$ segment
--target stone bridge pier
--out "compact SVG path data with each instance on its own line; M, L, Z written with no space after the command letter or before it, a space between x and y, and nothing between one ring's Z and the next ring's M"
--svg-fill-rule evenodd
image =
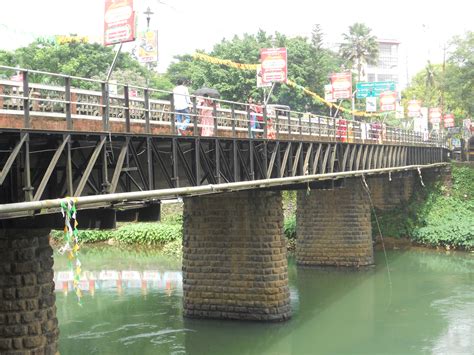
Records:
M184 313L186 317L267 321L283 321L291 316L288 280L286 243L283 234L283 217L282 198L279 192L258 191L254 190L186 198L184 204L183 271L183 296Z
M407 173L393 174L390 176L387 174L365 178L371 193L372 202L377 210L390 210L399 207L410 200L416 188L421 187L418 177L414 175L414 172L405 172Z
M53 275L53 252L49 242L49 229L17 229L1 228L0 233L0 354L6 355L47 354L56 354L58 350L58 340L59 330L56 315Z
M374 259L371 226L371 211L370 202L366 192L363 188L360 178L346 179L342 187L327 190L321 189L313 189L308 193L305 189L297 192L297 229L296 260L299 265L312 266L360 267L374 264Z

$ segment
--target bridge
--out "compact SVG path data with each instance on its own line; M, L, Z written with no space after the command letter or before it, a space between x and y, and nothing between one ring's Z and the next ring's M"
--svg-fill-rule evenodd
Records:
M147 221L159 220L161 200L179 197L184 198L183 253L184 314L189 317L270 321L282 321L291 317L283 225L282 190L297 190L297 263L308 266L364 267L374 263L370 217L372 204L379 208L389 208L405 202L421 182L444 174L447 154L443 136L426 136L409 130L291 110L269 105L255 116L249 104L208 98L207 104L193 95L189 127L176 124L172 93L160 90L119 84L114 87L103 81L21 69L22 81L0 80L0 268L0 322L6 329L0 336L0 351L24 351L37 350L52 354L57 347L58 328L55 312L51 249L48 240L50 228L63 228L64 222L58 211L64 196L74 196L80 209L80 228L114 228L116 221L134 220ZM19 69L0 66L0 72L9 73ZM254 128L253 119L260 122L259 128Z

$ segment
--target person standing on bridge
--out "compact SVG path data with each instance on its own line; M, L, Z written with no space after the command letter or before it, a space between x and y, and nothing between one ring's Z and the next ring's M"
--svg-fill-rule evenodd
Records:
M189 109L192 103L191 102L188 89L185 85L185 79L177 79L177 86L173 90L173 98L177 132L179 136L186 132L186 128L187 129L190 122Z

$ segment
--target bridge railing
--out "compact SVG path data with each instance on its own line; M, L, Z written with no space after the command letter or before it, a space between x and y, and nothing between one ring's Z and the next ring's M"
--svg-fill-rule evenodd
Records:
M336 142L358 142L378 144L405 144L435 146L445 146L445 140L442 134L427 134L389 126L379 122L364 122L331 117L305 112L299 112L272 106L261 107L251 104L191 95L191 103L189 113L184 115L184 124L177 121L179 114L174 108L172 92L124 84L111 84L104 81L24 69L0 66L0 78L8 76L9 80L0 80L0 118L4 118L2 122L7 122L10 128L26 128L52 130L74 130L157 134L164 135L177 135L248 138L253 139L314 140Z

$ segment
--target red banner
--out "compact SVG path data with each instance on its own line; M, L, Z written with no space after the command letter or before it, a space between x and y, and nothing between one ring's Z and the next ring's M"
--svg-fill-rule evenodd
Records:
M445 114L444 119L444 126L445 128L454 127L455 125L454 119L454 115L452 114Z
M260 50L261 70L261 77L263 85L274 82L287 82L287 52L286 48L263 48Z
M104 23L104 44L108 45L125 42L135 41L135 13L133 10L133 0L105 0Z
M344 99L351 98L352 94L352 75L350 71L345 73L335 73L331 75L331 83L333 90L333 99Z
M396 107L397 92L393 91L385 91L380 94L380 107L381 111L395 111Z

